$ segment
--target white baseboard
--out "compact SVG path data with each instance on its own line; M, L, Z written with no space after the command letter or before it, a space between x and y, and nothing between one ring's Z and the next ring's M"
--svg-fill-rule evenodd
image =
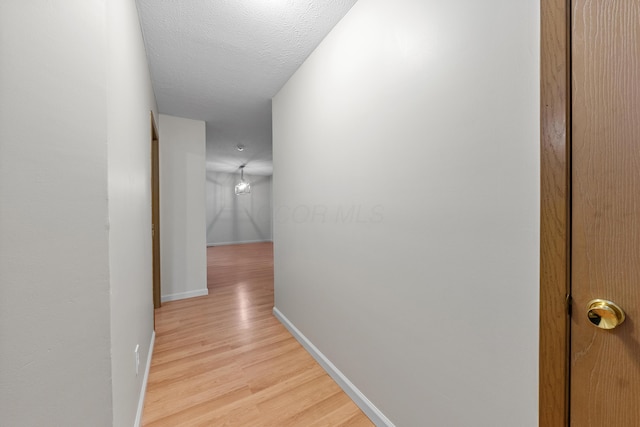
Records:
M307 339L280 311L275 306L272 311L275 316L301 344L356 404L370 419L377 427L395 427L393 423L370 401L366 397L342 372L338 370L336 366Z
M139 427L141 424L144 405L145 398L148 379L151 363L154 348L155 340L155 331L153 331L151 337L146 366L145 372L142 381L142 386L140 394L136 417L134 427Z
M207 243L207 247L218 246L222 246L239 244L260 243L269 242L273 242L273 240L250 240L248 241L243 241L227 242L223 242Z
M190 291L185 292L165 295L161 295L161 302L165 302L178 300L208 295L208 289L202 289L198 290Z

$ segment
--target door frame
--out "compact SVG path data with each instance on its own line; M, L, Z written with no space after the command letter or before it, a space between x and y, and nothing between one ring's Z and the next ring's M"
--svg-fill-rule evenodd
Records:
M160 220L159 167L159 136L153 112L152 110L150 114L151 138L151 211L152 233L152 277L153 299L154 309L161 307L161 272L160 249Z
M571 280L570 276L571 208L571 66L570 54L571 40L570 0L541 0L541 74L540 78L541 162L540 235L539 382L539 425L547 427L568 426L570 413L569 391L570 367L570 310Z

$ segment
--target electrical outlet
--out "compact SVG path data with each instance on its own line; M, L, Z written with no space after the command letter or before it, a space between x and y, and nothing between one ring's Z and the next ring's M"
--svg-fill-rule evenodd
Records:
M134 352L135 356L135 371L137 377L139 373L140 358L139 355L139 345L136 345Z

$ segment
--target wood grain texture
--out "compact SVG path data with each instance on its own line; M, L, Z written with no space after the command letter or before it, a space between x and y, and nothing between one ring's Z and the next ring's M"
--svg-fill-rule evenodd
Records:
M149 377L142 425L150 427L209 426L373 426L371 422L272 314L273 302L273 251L271 242L208 248L208 296L166 303L156 311L156 342Z
M571 425L578 427L589 426L637 426L640 419L640 321L640 141L640 0L609 1L601 0L573 0L572 74L573 78L573 167L572 270L574 313L572 318ZM588 322L586 315L587 302L594 298L609 299L619 304L627 312L627 321L612 331L598 330Z
M569 186L570 154L569 147L570 97L568 27L569 6L566 0L541 0L541 184L540 333L539 425L546 427L566 426L568 418L568 341L569 333L566 298L569 293Z

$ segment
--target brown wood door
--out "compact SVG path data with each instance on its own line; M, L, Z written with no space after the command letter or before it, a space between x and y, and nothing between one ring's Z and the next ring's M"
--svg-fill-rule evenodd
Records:
M571 15L572 162L571 267L571 292L572 296L570 370L570 424L575 427L600 426L640 426L640 0L572 0ZM612 300L626 312L626 320L615 329L607 330L596 328L587 317L587 302L597 298Z

